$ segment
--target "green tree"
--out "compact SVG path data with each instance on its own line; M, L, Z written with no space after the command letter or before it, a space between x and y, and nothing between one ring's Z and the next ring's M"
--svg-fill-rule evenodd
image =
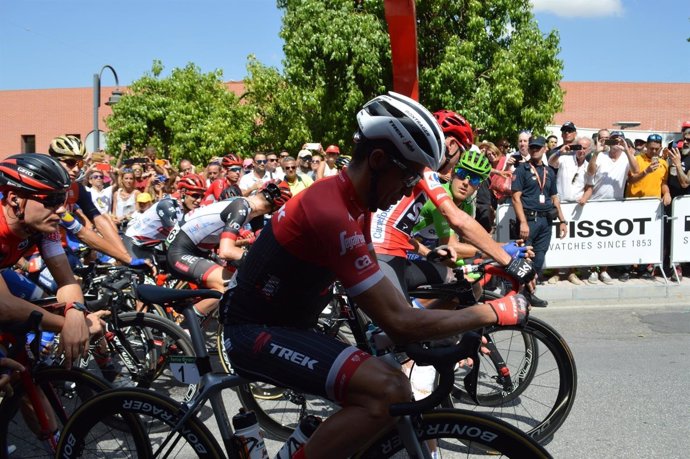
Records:
M161 78L163 67L160 61L154 61L151 71L133 83L117 105L113 105L113 114L106 120L109 130L108 151L116 155L125 144L134 152L138 152L148 145L156 146L162 157L176 162L185 157L200 165L214 156L221 156L231 151L247 154L251 152L251 137L254 127L253 113L251 107L241 104L239 98L227 89L222 81L222 72L218 71L202 74L197 66L190 63L186 67L173 69L169 77Z
M433 110L444 108L455 110L465 115L474 126L484 128L486 137L513 136L520 128L531 128L541 132L562 107L562 92L559 85L563 63L557 58L559 39L556 31L544 34L539 30L527 0L417 0L420 86L421 102ZM356 124L353 116L366 100L391 88L390 44L381 0L278 0L278 7L285 9L281 36L285 41L284 76L273 69L273 77L279 80L287 95L272 98L274 103L290 101L292 109L282 113L294 128L297 137L307 134L302 141L321 140L328 142L349 143ZM266 98L256 98L252 102L262 106L264 116L282 112L277 108L267 109ZM269 144L281 141L267 132L262 138ZM275 122L265 118L265 126L273 126ZM275 129L277 135L285 134Z

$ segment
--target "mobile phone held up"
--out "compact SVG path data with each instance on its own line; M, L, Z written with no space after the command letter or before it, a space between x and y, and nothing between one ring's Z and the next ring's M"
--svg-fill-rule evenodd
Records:
M616 145L618 145L618 138L610 138L605 141L605 145L611 146Z
M572 144L574 145L570 145L570 151L578 151L582 150L582 145L576 144Z

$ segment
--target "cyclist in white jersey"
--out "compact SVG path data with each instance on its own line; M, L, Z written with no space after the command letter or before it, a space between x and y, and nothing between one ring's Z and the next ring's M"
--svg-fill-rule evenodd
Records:
M263 215L276 211L293 196L286 181L265 183L257 193L248 197L235 197L198 208L185 216L183 221L178 223L168 236L166 243L168 249L167 260L171 273L176 277L204 287L224 292L225 287L244 260L247 253L238 240L246 237L252 231L245 231L244 227L256 220L263 222ZM194 307L198 315L204 317L217 306L217 300L202 300Z

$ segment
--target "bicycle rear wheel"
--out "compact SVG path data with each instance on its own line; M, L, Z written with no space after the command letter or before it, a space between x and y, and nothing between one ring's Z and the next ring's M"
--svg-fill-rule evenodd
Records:
M47 367L37 369L34 375L35 384L41 388L55 414L60 430L69 417L77 408L80 404L97 394L111 387L108 383L83 370L77 368L70 370L57 367ZM30 427L31 422L22 415L23 398L26 393L24 387L15 383L13 396L3 398L0 404L0 459L7 459L10 446L13 452L9 457L14 458L54 458L54 453L45 440L39 440Z
M56 457L61 458L112 458L117 457L130 458L175 457L186 458L190 457L211 458L225 457L220 447L210 432L198 419L193 417L186 421L179 433L170 433L172 429L184 413L183 407L170 398L142 389L115 389L104 392L81 406L68 421L61 436ZM112 428L115 420L124 427Z
M468 458L483 457L489 454L493 457L543 459L551 457L546 450L531 438L503 421L478 413L469 412L464 410L439 410L424 414L416 421L415 430L422 445L436 450L438 457ZM372 458L405 458L412 457L404 448L402 440L396 428L392 428L373 441L362 451L353 457L367 459Z
M482 355L477 393L480 405L475 405L466 392L462 381L466 372L461 370L456 372L456 387L450 398L452 406L492 415L525 432L538 442L545 443L564 422L574 403L577 386L577 376L575 362L568 345L554 329L541 320L531 317L525 327L491 327L486 330L486 334L493 342L508 371L503 375L488 355Z

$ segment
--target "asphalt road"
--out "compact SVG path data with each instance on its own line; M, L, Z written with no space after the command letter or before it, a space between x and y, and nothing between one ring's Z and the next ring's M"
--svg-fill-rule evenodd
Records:
M690 306L666 306L659 304L633 307L552 307L534 312L559 330L571 347L577 363L578 377L577 399L569 417L546 448L556 458L683 458L689 456L690 446Z
M559 307L555 304L545 309L535 310L534 314L555 327L569 343L577 362L578 384L576 401L568 418L546 447L555 458L686 458L690 448L690 306L666 306L662 304L638 306L577 306ZM234 393L228 392L226 399L230 414L235 413L239 407ZM281 443L267 439L267 448L273 455L280 448Z

